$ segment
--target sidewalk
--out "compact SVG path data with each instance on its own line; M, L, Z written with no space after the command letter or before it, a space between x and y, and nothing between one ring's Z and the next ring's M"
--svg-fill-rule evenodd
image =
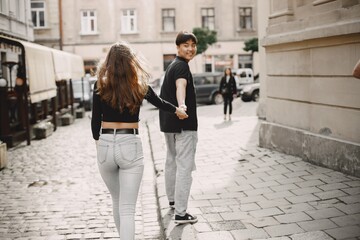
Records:
M199 110L199 139L196 156L197 170L193 175L193 181L188 212L198 216L199 222L193 225L182 225L176 226L173 221L173 210L170 210L164 188L164 165L166 149L163 135L159 130L158 118L148 122L147 128L150 135L153 158L157 174L156 180L162 218L162 223L167 239L176 240L180 239L187 240L225 240L258 239L295 240L360 239L360 179L353 177L325 168L319 167L303 161L299 158L264 149L257 146L259 120L254 116L243 116L236 108L231 122L223 120L220 114L210 114L205 111L206 106Z

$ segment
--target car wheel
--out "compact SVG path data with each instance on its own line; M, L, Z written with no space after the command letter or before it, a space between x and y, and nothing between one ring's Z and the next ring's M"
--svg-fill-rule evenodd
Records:
M213 103L215 104L219 104L223 103L223 98L222 94L221 94L218 92L214 94L213 97Z
M251 101L251 98L247 97L246 98L243 94L241 97L241 99L243 102L247 102Z
M255 90L252 94L252 95L251 99L252 97L252 101L258 102L259 100L259 90Z

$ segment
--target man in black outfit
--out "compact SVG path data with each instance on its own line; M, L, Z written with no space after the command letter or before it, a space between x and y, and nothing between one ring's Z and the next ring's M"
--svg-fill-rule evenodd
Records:
M165 75L160 94L161 98L169 102L186 110L188 115L187 119L181 120L164 111L160 110L160 130L164 132L167 148L167 153L165 167L165 185L170 207L175 209L175 224L193 223L197 222L198 218L186 212L189 198L192 181L192 171L196 169L195 162L195 154L197 142L197 126L198 128L196 105L196 98L194 85L188 62L195 57L197 49L197 39L194 34L184 31L178 33L176 40L177 50L177 56L167 69Z

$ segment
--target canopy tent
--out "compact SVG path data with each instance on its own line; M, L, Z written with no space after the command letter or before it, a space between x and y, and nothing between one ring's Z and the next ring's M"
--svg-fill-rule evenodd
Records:
M16 40L24 46L25 50L25 57L27 69L27 72L30 95L31 102L33 103L52 98L56 96L57 92L57 88L55 82L55 72L52 53L51 48L36 44L28 42Z
M55 97L57 93L57 89L55 81L61 80L78 79L84 76L84 64L81 56L58 50L47 47L37 44L1 36L0 37L0 42L3 38L6 42L10 42L22 46L25 52L25 58L28 82L31 102L33 103L48 99Z
M84 76L85 72L84 71L84 65L83 60L81 56L62 51L54 49L51 49L53 57L55 74L55 79L56 81L63 80L75 79L79 79Z

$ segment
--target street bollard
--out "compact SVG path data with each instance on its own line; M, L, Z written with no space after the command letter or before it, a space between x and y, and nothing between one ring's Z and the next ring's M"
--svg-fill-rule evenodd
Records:
M0 169L2 169L6 167L8 163L7 152L7 148L6 143L0 141Z

